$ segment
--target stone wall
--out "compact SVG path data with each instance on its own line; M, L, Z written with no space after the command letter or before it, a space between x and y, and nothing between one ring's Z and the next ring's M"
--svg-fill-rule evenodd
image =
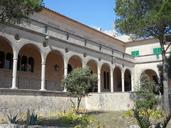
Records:
M121 111L131 109L133 106L133 101L131 99L131 93L128 93L116 92L114 93L94 93L89 95L91 96L86 97L85 100L86 109L90 111Z
M64 111L71 109L71 105L72 105L70 101L72 98L73 102L75 99L67 96L66 93L62 92L45 92L29 90L18 90L4 89L0 89L0 114L3 115L8 113L11 112L15 114L17 113L26 112L28 108L29 109L38 113L45 114L45 115L51 113L55 112ZM92 93L87 97L82 99L81 108L85 108L88 111L118 111L127 110L131 108L133 104L131 100L130 95L129 93Z

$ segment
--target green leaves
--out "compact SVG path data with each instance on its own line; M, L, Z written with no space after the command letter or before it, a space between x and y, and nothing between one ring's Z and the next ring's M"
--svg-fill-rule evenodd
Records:
M63 84L66 88L69 95L77 98L77 105L76 110L78 113L80 104L82 97L83 97L87 95L88 95L90 87L95 85L95 84L97 80L97 76L92 74L91 73L90 69L87 67L83 68L79 68L75 69L69 74L68 74L67 78L63 81Z
M92 75L91 72L88 67L85 68L78 68L72 71L67 77L64 81L64 83L63 83L69 93L69 95L76 96L80 95L83 96L87 95L88 93L88 89L95 84L93 83L97 81L97 77L96 75Z
M36 11L40 10L42 5L43 0L1 0L0 3L0 22L3 23L16 23L21 22L19 21L23 18L28 18L29 15L34 13Z
M154 107L157 103L158 99L155 94L154 91L156 86L157 86L152 80L151 82L149 78L146 74L142 74L144 75L141 75L141 80L140 87L139 91L136 92L135 107L138 109L150 109L154 108Z
M116 3L116 7L115 11L118 17L116 21L115 20L117 30L121 32L122 33L130 34L134 34L138 37L148 37L152 36L157 38L157 39L161 38L161 35L163 35L169 32L170 31L164 31L167 29L171 30L171 25L170 27L171 21L171 0L117 0Z

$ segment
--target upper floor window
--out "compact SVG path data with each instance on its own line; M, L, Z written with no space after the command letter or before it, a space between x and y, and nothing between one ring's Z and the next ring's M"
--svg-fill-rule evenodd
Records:
M138 57L139 55L139 51L137 49L136 51L132 51L131 54L133 57Z
M159 55L160 55L162 51L160 47L158 48L153 48L153 54L155 54L157 58L158 59L159 59Z

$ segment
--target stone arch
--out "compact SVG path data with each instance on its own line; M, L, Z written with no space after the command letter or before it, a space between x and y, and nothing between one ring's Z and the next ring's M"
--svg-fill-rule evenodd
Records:
M151 80L152 80L156 83L158 83L158 77L156 71L152 69L147 69L143 70L144 71L140 74L142 75L144 73L148 75L150 79Z
M123 91L131 91L132 88L131 83L131 79L132 75L131 77L131 71L128 69L126 69L124 73L124 86L125 90Z
M70 57L68 63L68 73L69 73L74 69L83 67L82 66L82 61L81 57L77 56L78 55L74 55Z
M102 65L101 70L101 86L102 92L109 92L110 90L110 86L111 88L110 83L111 85L110 78L110 65L105 63L105 64Z
M94 60L92 59L88 61L87 64L87 65L90 69L92 74L97 74L97 62ZM98 90L98 86L96 82L96 85L95 85L88 90L91 92L97 92Z
M47 90L51 90L56 91L54 90L61 91L63 90L63 88L61 85L61 82L64 77L64 64L63 55L61 54L62 53L56 50L52 50L54 51L49 52L46 58L46 88Z
M18 56L18 60L17 75L18 73L17 81L17 85L19 89L34 89L38 90L40 89L41 75L41 67L42 57L40 51L40 50L37 45L32 44L28 43L30 44L25 44L25 45L21 47ZM29 60L27 59L32 58L34 62L34 64L33 71L31 71Z
M114 85L114 92L121 92L122 90L122 77L121 79L122 75L121 68L117 66L116 66L113 73L114 80L113 78L114 82L113 81Z
M12 72L13 62L13 57L14 51L11 43L7 38L0 36L0 82L1 80L0 84L0 88L9 88L11 87L12 79L12 74L11 76Z

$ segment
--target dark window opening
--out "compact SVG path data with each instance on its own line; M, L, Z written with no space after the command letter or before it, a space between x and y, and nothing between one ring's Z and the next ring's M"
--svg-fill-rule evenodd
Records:
M108 89L106 87L106 72L102 73L104 74L104 89Z
M106 77L107 81L106 89L110 89L109 84L110 86L110 76L108 71L106 75L107 79Z
M105 72L103 73L104 77L104 89L110 89L110 86L109 88L110 84L110 77L109 72Z
M71 65L72 64L68 64L68 71L67 71L69 75L71 73L73 69Z
M28 71L33 72L34 72L34 59L31 57L29 57L28 62Z
M4 52L0 51L0 68L4 68L5 56Z
M21 58L19 54L17 64L17 70L20 71L20 70L21 66L20 68L21 64L20 66L21 62Z
M10 69L12 69L13 65L13 54L11 53L7 53L6 55L5 68Z
M27 57L26 56L22 56L21 61L21 71L27 71Z

